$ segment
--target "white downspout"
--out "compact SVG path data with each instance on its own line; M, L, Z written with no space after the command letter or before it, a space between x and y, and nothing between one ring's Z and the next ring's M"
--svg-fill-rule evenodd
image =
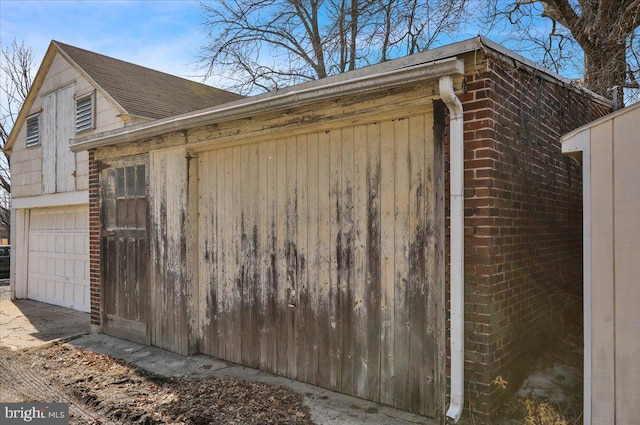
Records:
M449 144L450 156L450 304L451 376L451 400L446 416L457 423L461 416L464 405L464 238L463 234L464 226L464 154L463 137L464 133L463 110L462 104L456 95L453 88L453 80L451 76L444 76L439 79L439 92L450 113L450 140Z

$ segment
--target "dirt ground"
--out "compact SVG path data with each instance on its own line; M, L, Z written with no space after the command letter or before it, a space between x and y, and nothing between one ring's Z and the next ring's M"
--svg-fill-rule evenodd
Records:
M7 402L70 402L70 424L107 424L114 423L137 424L313 424L300 395L284 387L233 379L208 378L204 379L159 377L115 359L61 343L55 343L40 348L15 351L0 348L0 400Z
M310 424L314 423L307 408L303 404L303 396L284 387L249 381L224 378L166 378L154 375L124 362L61 342L30 349L16 351L0 348L0 402L65 402L70 404L70 424ZM567 393L566 401L556 402L542 395L512 396L504 406L499 424L543 424L566 425L581 423L581 389ZM558 365L575 362L575 357L565 346L548 352L533 369L553 375L552 369Z

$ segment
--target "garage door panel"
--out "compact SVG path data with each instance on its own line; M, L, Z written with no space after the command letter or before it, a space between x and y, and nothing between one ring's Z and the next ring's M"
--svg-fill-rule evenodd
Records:
M207 285L207 300L200 313L205 352L224 359L250 365L257 361L251 355L259 351L258 363L261 369L431 416L437 407L434 382L436 342L432 335L435 322L436 299L429 297L439 282L434 246L436 235L429 230L437 227L434 202L434 160L433 124L426 114L288 137L198 154L198 203L201 285Z
M88 220L88 207L84 206L34 210L30 211L28 272L28 287L27 296L32 299L88 312L90 310L89 289Z

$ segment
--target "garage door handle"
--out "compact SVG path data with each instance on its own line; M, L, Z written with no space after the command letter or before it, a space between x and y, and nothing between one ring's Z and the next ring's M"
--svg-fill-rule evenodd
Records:
M101 236L104 237L110 237L115 236L115 234L116 232L112 230L105 230L104 228L101 232Z

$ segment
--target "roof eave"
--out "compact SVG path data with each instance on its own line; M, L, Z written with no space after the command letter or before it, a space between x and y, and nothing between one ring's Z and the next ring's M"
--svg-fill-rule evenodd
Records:
M331 81L319 80L307 85L300 86L241 100L195 112L139 125L106 133L72 140L70 146L72 152L77 152L110 146L120 143L145 139L176 131L180 131L201 126L250 117L261 113L277 111L297 106L302 106L346 96L375 90L386 89L424 80L434 79L444 75L464 75L464 62L456 57L446 59L417 64L372 74L367 74L353 78L336 78ZM312 84L320 82L324 84Z

